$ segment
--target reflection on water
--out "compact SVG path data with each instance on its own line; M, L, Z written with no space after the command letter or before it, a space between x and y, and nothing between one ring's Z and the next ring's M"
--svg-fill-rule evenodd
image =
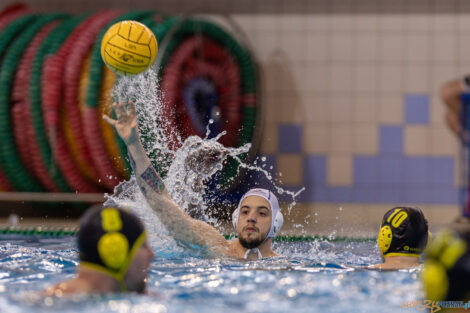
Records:
M77 253L72 237L58 239L44 239L29 241L19 238L15 240L0 240L0 312L130 312L260 312L398 312L403 301L419 299L421 295L418 269L392 272L366 271L357 267L379 262L378 250L373 242L356 243L323 241L288 243L274 243L274 249L284 257L251 262L228 259L202 259L189 252L160 250L149 270L148 289L152 295L118 294L104 296L61 298L42 298L29 291L40 290L58 281L72 276L77 266Z

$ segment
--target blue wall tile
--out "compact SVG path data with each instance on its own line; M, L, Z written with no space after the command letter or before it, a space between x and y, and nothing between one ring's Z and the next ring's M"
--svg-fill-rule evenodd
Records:
M398 184L403 182L403 166L404 162L401 156L384 156L378 159L378 181L381 183L385 183Z
M377 189L378 185L374 184L356 184L353 189L352 202L363 203L375 203L379 202L379 195L377 191Z
M384 203L402 203L403 201L403 190L402 186L399 185L401 184L381 184L376 190L378 191L379 201L377 202Z
M326 182L326 158L323 156L306 156L304 159L304 183L314 188L319 185L324 186Z
M377 157L367 156L360 156L354 158L353 162L354 184L370 183L374 183L378 182L378 170L379 166Z
M429 124L430 114L429 109L430 105L429 95L425 94L406 94L405 97L405 119L406 123L411 124Z
M331 202L351 202L353 199L353 188L347 187L332 187L328 190L330 190L329 196Z
M459 196L459 192L458 189L447 186L447 187L442 186L442 187L437 188L439 187L434 188L432 203L441 204L458 203Z
M300 125L290 124L289 125L285 124L286 125L278 125L278 148L280 153L302 153L302 128Z
M452 186L454 183L454 159L451 157L434 157L430 158L431 168L429 175L429 182L433 184L446 184Z
M380 146L379 145L380 154L396 154L400 155L403 154L403 130L401 126L380 126L380 136L379 140Z
M430 165L430 158L426 157L405 157L404 160L403 181L404 183L425 185L429 183L429 176L428 174L431 169Z

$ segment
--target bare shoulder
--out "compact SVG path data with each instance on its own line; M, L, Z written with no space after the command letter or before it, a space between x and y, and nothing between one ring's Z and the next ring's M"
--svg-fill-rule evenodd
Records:
M230 249L231 243L227 240L225 238L216 228L202 221L198 220L193 220L192 223L194 232L200 237L200 241L204 242L212 251L216 251L223 255L227 255L227 251Z

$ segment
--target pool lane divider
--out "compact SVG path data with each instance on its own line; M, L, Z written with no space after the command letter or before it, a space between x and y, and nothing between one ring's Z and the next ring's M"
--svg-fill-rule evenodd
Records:
M44 227L40 226L35 227L31 226L19 226L15 227L11 226L9 227L0 227L0 235L14 235L37 236L54 237L75 236L79 228ZM349 237L343 236L331 238L327 236L316 235L314 236L304 236L300 235L296 236L278 235L273 238L273 242L307 242L318 241L341 242L376 242L376 237L366 237L362 238L358 237ZM231 234L225 234L224 237L229 240L235 238L235 235Z

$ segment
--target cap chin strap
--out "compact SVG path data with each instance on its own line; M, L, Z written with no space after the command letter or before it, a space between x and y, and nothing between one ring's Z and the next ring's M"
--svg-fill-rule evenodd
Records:
M258 257L259 260L263 258L261 253L258 248L254 248L250 249L247 249L244 255L244 259L248 259L247 258L250 253L250 252L257 253Z
M396 256L401 256L412 257L419 258L420 256L419 254L409 253L392 252L391 252L383 255L384 258Z

